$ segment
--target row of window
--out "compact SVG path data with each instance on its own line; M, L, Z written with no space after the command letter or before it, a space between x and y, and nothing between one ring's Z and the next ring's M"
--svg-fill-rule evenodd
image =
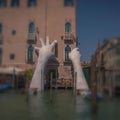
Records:
M27 0L27 6L29 7L33 6L37 6L37 0ZM20 0L11 0L10 6L11 5L13 7L18 7L20 4ZM74 4L73 0L64 0L64 6L73 6L73 2ZM7 0L0 0L0 7L6 7L7 5Z
M33 63L33 62L34 48L32 44L28 46L28 48L27 52L28 50L27 55L27 62L29 63ZM67 44L64 50L64 57L65 61L69 61L69 56L68 55L71 51L71 49L69 45ZM16 59L15 58L15 54L13 53L11 54L10 54L9 58L12 60ZM0 49L0 64L2 61L2 49Z
M66 22L65 25L65 31L66 33L70 33L72 31L72 27L70 22ZM29 32L29 33L33 33L37 30L36 29L35 25L32 21L29 25L29 30L28 28Z
M36 32L36 27L34 22L30 22L28 26L28 31L29 33L33 33ZM70 33L72 31L71 24L70 22L66 22L65 25L65 31L66 33ZM0 34L2 34L3 30L3 26L1 22L0 24ZM16 33L15 29L14 31L13 29L12 34L15 35Z
M13 7L18 7L20 4L20 0L11 0L10 6ZM27 6L36 6L37 4L37 0L27 0ZM6 7L7 5L7 0L0 0L0 7Z

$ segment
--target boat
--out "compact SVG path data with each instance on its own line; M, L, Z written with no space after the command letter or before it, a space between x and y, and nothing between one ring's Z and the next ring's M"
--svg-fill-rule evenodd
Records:
M4 84L0 85L0 91L3 91L7 89L12 87L12 85L7 83L8 84Z

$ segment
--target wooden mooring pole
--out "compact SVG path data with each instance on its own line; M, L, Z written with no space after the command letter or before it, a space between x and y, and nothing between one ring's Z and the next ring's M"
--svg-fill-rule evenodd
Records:
M51 71L50 78L51 76L50 81L50 102L52 99L52 76L53 76Z
M91 78L92 82L91 86L92 96L92 102L91 100L92 104L91 102L92 106L91 104L92 108L92 112L95 113L97 112L97 76L96 71L97 73L96 68L96 56L94 55L92 56L91 65Z
M74 94L75 96L77 91L76 90L76 80L77 72L74 72Z

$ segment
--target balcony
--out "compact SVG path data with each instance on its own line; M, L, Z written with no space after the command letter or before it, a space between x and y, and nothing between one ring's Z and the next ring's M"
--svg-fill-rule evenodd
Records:
M28 33L27 38L27 43L30 44L36 44L37 40L36 33Z
M3 36L4 35L0 34L0 44L3 44Z
M33 59L30 59L25 62L28 64L34 64L34 63Z
M61 35L61 39L64 40L64 43L70 44L74 44L73 43L75 39L74 35L71 33L65 33L62 37Z

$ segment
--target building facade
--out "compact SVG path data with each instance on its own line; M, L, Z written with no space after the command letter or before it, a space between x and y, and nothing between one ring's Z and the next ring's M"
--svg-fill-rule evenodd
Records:
M55 48L54 52L57 59L50 59L47 64L46 68L45 79L50 79L50 75L52 72L53 79L60 81L61 79L69 82L66 82L71 84L71 83L73 79L73 71L71 62L68 57L68 53L74 48L76 47L76 0L0 0L0 66L3 67L7 67L12 66L24 69L31 68L35 68L35 67L37 60L37 56L35 53L34 46L41 46L41 43L39 41L39 37L43 38L46 43L46 36L49 36L50 42L54 41L52 40L57 40L58 43Z
M111 96L115 94L116 93L120 92L120 38L112 38L108 40L105 40L103 44L99 49L98 53L96 54L97 60L97 85L98 91L103 92L104 90L108 92L110 95Z

